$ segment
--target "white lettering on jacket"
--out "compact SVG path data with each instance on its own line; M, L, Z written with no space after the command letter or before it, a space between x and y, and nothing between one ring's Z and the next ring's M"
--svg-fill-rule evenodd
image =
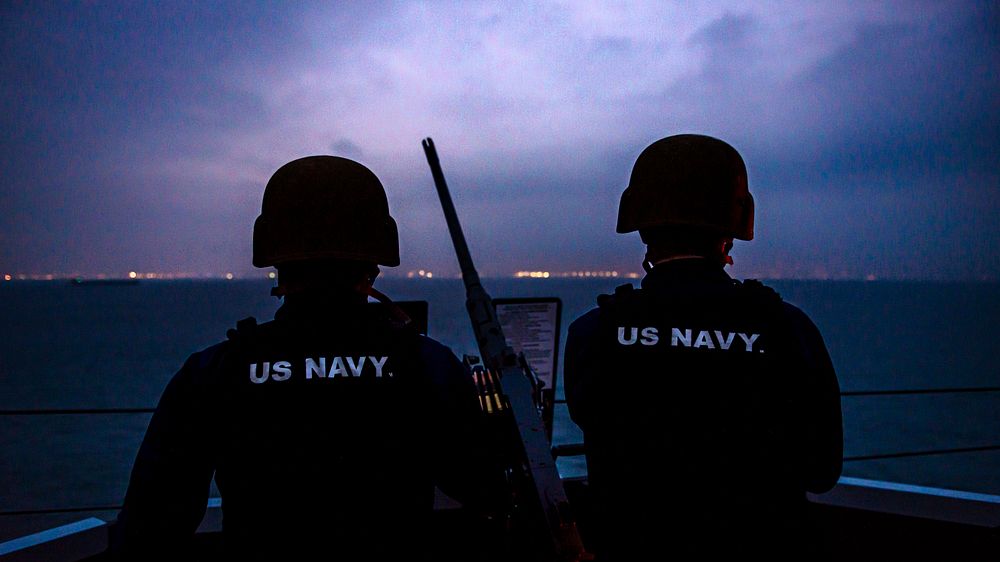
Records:
M703 330L695 331L689 328L671 328L670 346L703 349L730 351L730 350L752 352L760 334L754 333L730 332L724 332L720 330ZM629 327L621 326L617 328L618 345L631 346L637 343L646 346L653 346L660 343L659 333L657 327ZM737 335L742 341L745 346L732 346ZM764 352L759 348L757 352Z
M393 378L393 373L385 368L388 356L336 356L332 357L305 358L303 368L304 376L306 380L316 379L353 378L361 377L367 364L374 368L374 378ZM291 362L287 361L265 362L249 364L249 377L251 382L255 384L261 384L269 380L280 382L289 380L293 374Z

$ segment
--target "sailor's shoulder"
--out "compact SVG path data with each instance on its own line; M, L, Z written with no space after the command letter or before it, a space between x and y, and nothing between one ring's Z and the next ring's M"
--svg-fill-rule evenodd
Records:
M273 320L261 323L257 321L254 317L246 317L236 322L233 328L228 329L226 334L227 340L235 346L246 345L253 345L259 341L273 338L281 333L288 333L292 326L290 323Z
M243 349L256 345L262 339L272 334L276 328L274 321L259 324L251 316L235 323L235 327L228 330L226 339L191 354L185 362L181 372L199 378L208 377L223 370L227 359L232 357Z
M188 370L198 372L205 372L210 371L220 366L225 356L233 351L234 345L232 341L227 339L191 354L185 363L184 370Z
M451 348L431 337L419 333L415 339L415 349L422 366L434 374L455 374L463 369L461 362Z
M601 307L595 307L576 318L570 324L569 329L570 333L588 333L596 329L600 322Z
M415 347L417 361L412 365L421 378L430 382L436 393L444 399L450 400L456 388L471 387L472 379L468 376L466 368L450 348L431 337L421 334L416 336Z
M601 310L610 310L633 301L639 297L642 291L634 287L630 284L619 285L611 294L600 294L595 298L597 307L592 309L575 319L571 324L571 330L574 325L578 327L588 325L595 322L600 318Z
M190 396L203 394L216 384L221 378L225 357L232 351L232 343L229 339L190 354L182 366L171 378L165 392L174 395L185 395Z
M781 306L781 314L785 321L791 328L792 333L798 334L801 337L821 337L818 328L809 315L798 307L786 301L782 301Z
M749 278L742 280L733 280L732 285L739 293L742 296L765 302L776 303L783 302L781 295L774 288L767 285L758 279Z
M422 334L417 334L415 338L416 348L421 357L428 359L446 360L454 357L457 362L455 355L449 347L429 336Z

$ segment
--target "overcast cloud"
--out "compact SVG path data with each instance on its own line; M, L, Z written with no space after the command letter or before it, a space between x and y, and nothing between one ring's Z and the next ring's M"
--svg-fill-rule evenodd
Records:
M330 153L360 160L383 178L402 236L402 271L419 268L458 272L419 141L434 137L478 266L487 274L507 274L518 269L612 269L636 272L642 251L638 238L613 234L617 201L636 155L650 142L673 133L698 132L725 138L745 155L758 208L757 239L735 249L737 276L806 276L975 279L1000 277L1000 173L1000 62L996 3L850 2L545 3L374 3L34 5L6 2L0 9L0 121L0 272L120 273L130 270L250 273L250 232L265 181L278 166L302 155Z

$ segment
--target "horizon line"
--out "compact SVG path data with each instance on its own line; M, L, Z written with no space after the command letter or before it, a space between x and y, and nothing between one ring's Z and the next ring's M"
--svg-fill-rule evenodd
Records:
M79 281L274 281L276 276L273 270L255 275L233 272L131 272L127 274L31 273L7 273L0 276L0 285L17 282ZM752 275L733 277L737 279L757 279L767 281L796 281L917 282L976 282L983 283L1000 282L1000 278L987 276L975 278L921 277L882 277L869 274L864 276L842 275L816 275L786 276ZM630 272L577 270L564 272L518 271L506 274L479 274L482 279L505 279L532 280L542 282L549 280L613 280L633 281L644 277L644 273ZM426 270L403 272L383 272L380 277L384 279L422 281L461 280L461 273L435 274Z

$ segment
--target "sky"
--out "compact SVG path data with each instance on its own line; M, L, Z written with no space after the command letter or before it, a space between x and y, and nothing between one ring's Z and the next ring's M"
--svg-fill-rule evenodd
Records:
M639 270L644 248L636 235L615 234L617 204L636 157L651 142L676 133L702 133L722 138L742 152L757 205L756 238L736 245L734 276L767 278L1000 279L1000 10L995 2L502 2L288 2L6 2L0 8L0 273L117 274L130 271L262 274L250 265L252 226L267 179L284 162L315 153L358 159L381 178L400 229L402 265L389 275L425 268L445 277L459 271L419 140L433 137L477 266L484 275L508 275L517 270Z

